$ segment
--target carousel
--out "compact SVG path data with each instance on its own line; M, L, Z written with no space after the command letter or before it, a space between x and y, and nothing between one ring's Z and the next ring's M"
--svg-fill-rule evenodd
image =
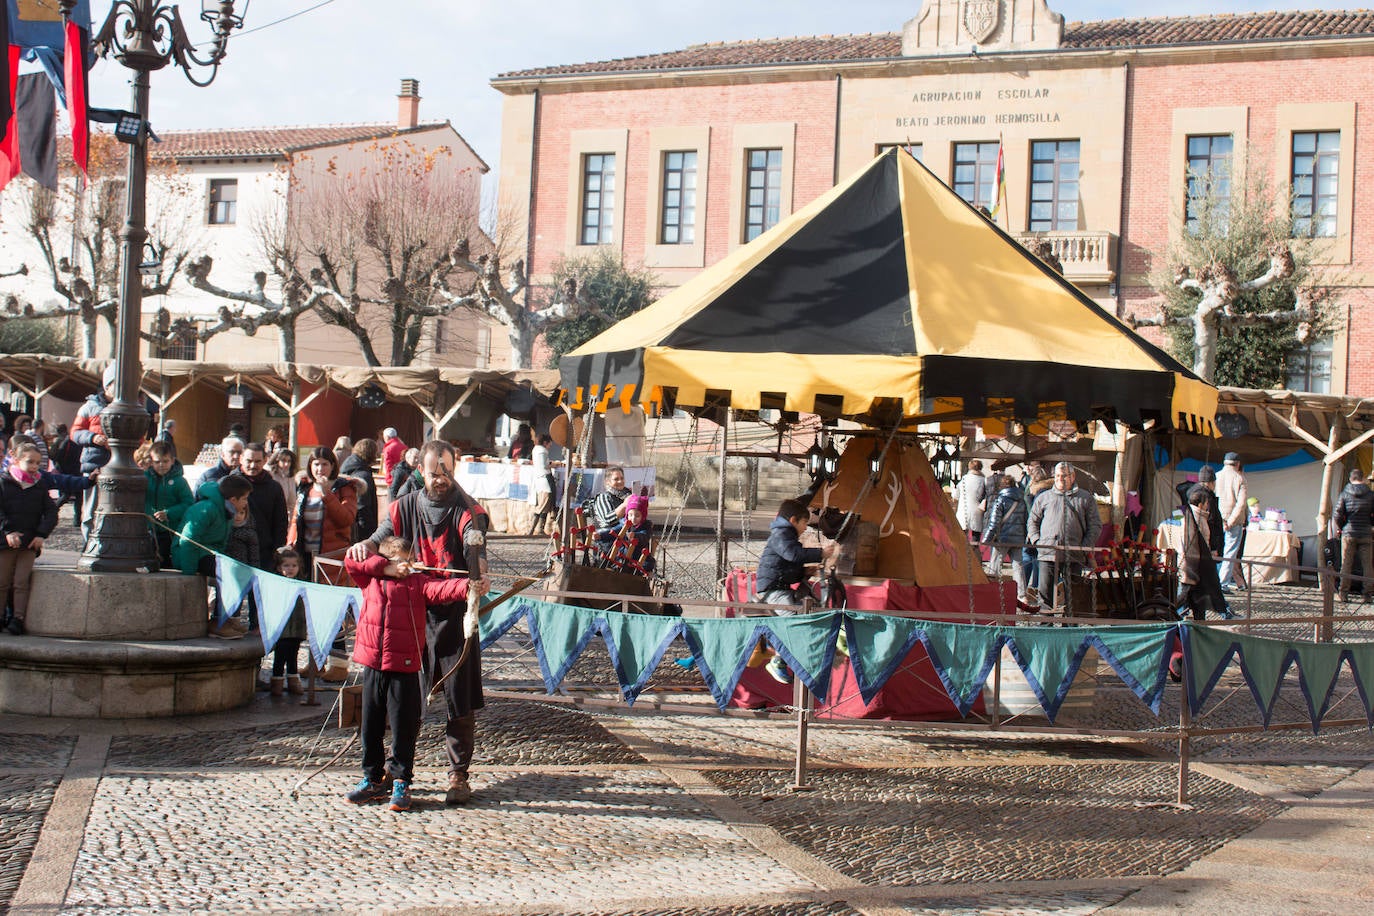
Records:
M575 429L586 430L609 411L657 416L681 409L728 429L734 423L766 419L783 432L806 415L818 416L827 441L807 455L775 454L781 460L805 461L822 480L815 507L839 517L832 533L857 542L836 567L848 608L980 623L1015 615L1015 594L989 581L931 467L930 436L976 419L987 429L1045 435L1050 424L1213 436L1218 392L1090 299L970 206L909 155L893 149L758 239L561 359L562 403ZM940 690L907 689L888 680L893 696L865 695L836 715L931 717L959 714ZM729 566L724 542L717 552L717 572L733 614L769 613L757 605L751 608L750 569ZM753 669L742 672L735 700L748 706L779 688ZM917 645L904 663L908 685L932 682ZM576 522L564 536L563 556L576 556ZM576 586L578 577L564 573L562 586ZM598 579L598 592L614 591Z

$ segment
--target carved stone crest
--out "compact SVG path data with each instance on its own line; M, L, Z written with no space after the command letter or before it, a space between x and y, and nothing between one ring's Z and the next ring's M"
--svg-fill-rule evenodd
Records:
M963 0L962 21L965 30L975 43L982 43L991 36L1000 24L1002 9L1002 0Z

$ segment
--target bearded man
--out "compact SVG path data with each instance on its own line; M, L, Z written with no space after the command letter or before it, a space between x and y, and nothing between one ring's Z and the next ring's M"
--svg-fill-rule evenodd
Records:
M479 597L487 592L485 541L489 520L485 511L454 479L455 449L448 443L434 439L421 447L419 464L424 486L391 503L387 514L371 537L348 548L347 557L360 561L377 553L383 539L395 535L411 542L416 560L424 566L454 570L468 576ZM463 659L465 603L429 607L427 614L425 661L428 690L452 672L443 682L447 711L445 742L450 765L446 805L465 804L471 796L468 773L474 751L476 711L484 706L480 667L480 651L475 634L470 652ZM454 671L461 657L463 665Z

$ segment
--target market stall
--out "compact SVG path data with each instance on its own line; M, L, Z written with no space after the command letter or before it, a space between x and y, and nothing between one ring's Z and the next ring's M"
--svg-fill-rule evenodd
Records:
M507 533L528 533L532 521L530 491L535 472L529 462L504 460L480 460L465 456L456 467L456 479L465 491L480 501L490 516L492 530ZM570 502L577 504L599 493L604 487L604 468L577 468L573 470L574 487ZM624 467L627 487L637 494L644 490L652 499L655 488L655 467ZM560 490L566 485L567 468L557 465L553 470Z
M1245 564L1244 569L1251 572L1253 586L1299 582L1299 575L1295 567L1299 564L1301 541L1295 533L1275 530L1264 530L1255 525L1245 531L1242 558L1247 561L1256 561L1256 565ZM1160 525L1156 537L1156 545L1162 549L1181 550L1183 525L1176 519L1170 519Z

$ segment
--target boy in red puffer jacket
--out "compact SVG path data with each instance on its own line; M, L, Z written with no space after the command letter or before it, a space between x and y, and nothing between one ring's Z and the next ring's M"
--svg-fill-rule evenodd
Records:
M415 750L423 712L423 699L420 678L428 607L467 600L468 578L445 579L413 571L411 545L400 537L389 537L380 542L378 554L361 561L346 559L345 568L364 595L364 605L358 622L353 660L365 666L362 679L361 730L363 778L346 797L355 805L384 799L388 794L387 781L391 780L390 809L397 812L409 809ZM385 756L384 733L388 721L392 732L391 755Z

